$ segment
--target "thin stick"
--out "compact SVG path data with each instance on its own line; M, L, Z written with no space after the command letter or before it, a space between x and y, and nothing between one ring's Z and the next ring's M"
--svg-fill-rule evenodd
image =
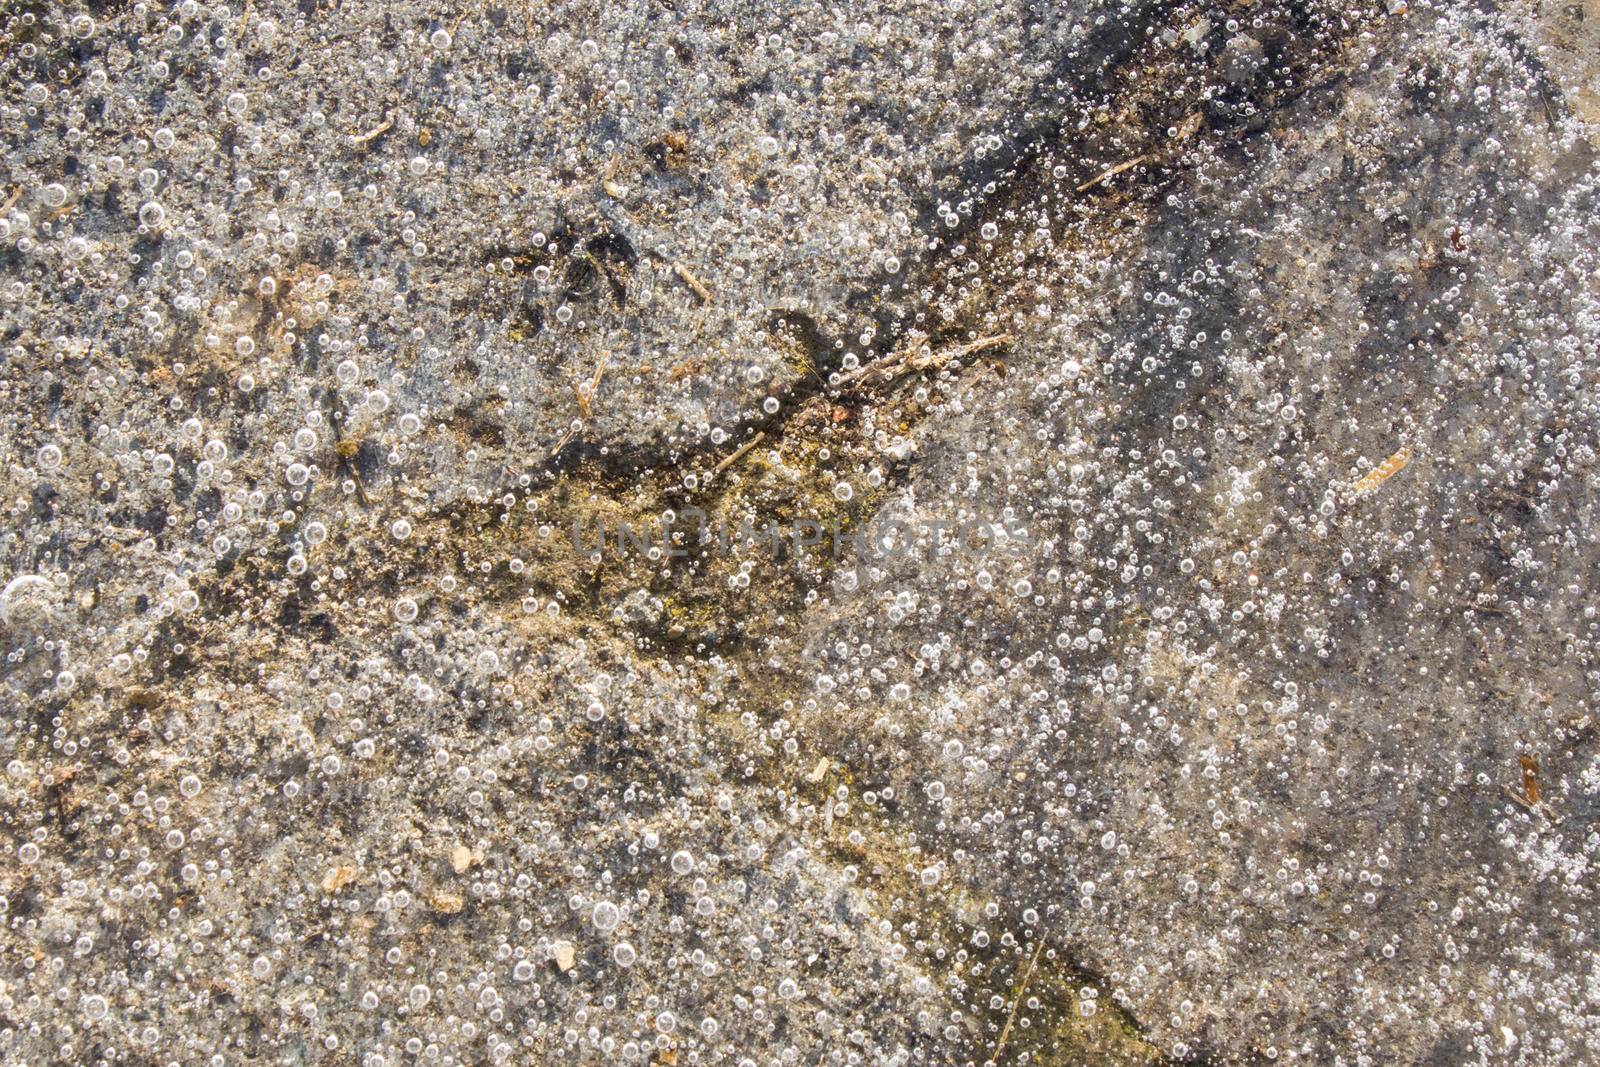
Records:
M735 463L765 438L765 431L756 433L751 439L718 464L711 473L710 478L715 478Z
M939 366L953 359L962 358L979 352L1013 343L1015 339L1013 334L1006 333L979 339L959 347L954 350L938 354L928 360L913 360L913 366L919 369L924 369L928 366L933 365L932 360L936 359Z
M918 371L941 367L951 361L1014 342L1014 335L1007 333L984 338L922 357L912 357L903 351L897 352L842 376L838 383L840 387L847 387L875 375L880 376L886 381L893 381L909 369Z
M1044 946L1044 940L1042 936L1037 943L1035 950L1023 975L1021 982L1014 993L1008 1018L1000 1034L994 1051L988 1063L997 1065L1015 1021L1020 1003Z
M703 302L708 304L712 302L712 295L706 285L702 282L681 263L673 260L672 267L678 276Z
M1518 793L1508 786L1503 785L1502 788L1506 796L1513 801L1523 807L1531 813L1539 813L1538 807L1524 796Z
M346 413L341 399L336 390L330 389L325 393L328 404L328 421L332 427L335 440L335 451L341 471L347 475L354 484L358 500L363 507L370 507L370 500L365 490L362 478L354 462L355 452L347 456L339 449L346 439L343 429L343 423Z
M577 432L576 428L570 427L558 440L551 453L551 459L556 458L565 446Z
M13 191L2 206L0 206L0 216L6 215L18 201L22 193L22 189L19 185Z
M596 395L600 382L608 364L609 352L602 352L596 371L586 390L584 386L580 384L575 387L581 415L587 420L592 417L592 401Z
M1111 168L1077 187L1078 193L1084 193L1112 178L1150 159L1151 154L1143 154Z

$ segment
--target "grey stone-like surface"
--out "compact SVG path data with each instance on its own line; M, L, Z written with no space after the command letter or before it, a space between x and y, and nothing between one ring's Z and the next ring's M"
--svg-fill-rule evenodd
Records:
M1595 818L1593 539L1595 193L1590 146L1548 112L1515 54L1491 36L1462 41L1458 22L1415 19L1409 40L1333 91L1315 93L1275 118L1259 140L1198 164L1179 211L1155 212L1102 280L1062 299L1050 322L1025 331L1002 380L982 375L918 433L909 484L880 509L880 524L1012 508L1030 536L1019 553L914 555L815 620L806 658L848 699L821 699L818 729L909 799L926 839L963 852L957 868L1043 919L1095 963L1162 1044L1225 1054L1452 1062L1481 1057L1560 1061L1591 1056ZM1553 816L1523 806L1522 755L1535 759ZM1404 448L1410 462L1371 493L1351 492L1359 477Z
M6 6L0 129L8 150L0 254L1 554L0 1059L20 1063L720 1063L1589 1062L1600 1047L1593 913L1600 761L1595 702L1596 183L1590 6L906 3L854 8L663 3L436 9L305 4ZM839 524L834 544L591 551L570 526L682 518L691 507L722 523ZM1007 534L883 551L895 531L972 521Z
M39 189L59 181L80 211L31 254L33 264L88 255L109 285L143 282L153 306L56 322L57 307L21 297L42 331L128 330L129 345L154 347L174 333L203 350L225 386L255 368L231 346L283 314L298 319L298 344L260 348L278 367L255 376L332 386L334 365L352 359L355 394L381 387L400 411L451 424L466 440L432 457L453 467L472 442L501 444L522 464L542 463L563 440L657 455L702 444L711 430L757 416L760 400L795 374L768 330L774 313L799 308L854 344L877 328L870 300L898 290L927 241L912 220L966 194L960 175L1005 140L1008 126L1108 8L1018 4L885 6L860 17L820 5L675 7L645 0L627 4L562 4L525 11L497 5L467 16L355 4L104 17L69 57L71 86L21 63L15 81L38 74L45 96L32 123L17 115L11 179L31 195L18 206L37 219ZM163 209L163 220L136 234L135 215L147 201ZM263 275L283 281L283 300L263 303L256 288ZM599 373L603 391L591 407L574 394ZM128 264L124 254L143 241L146 263ZM168 258L187 248L196 265L180 269ZM79 171L62 173L67 156L82 157ZM93 247L69 252L75 234ZM324 273L336 292L315 292Z

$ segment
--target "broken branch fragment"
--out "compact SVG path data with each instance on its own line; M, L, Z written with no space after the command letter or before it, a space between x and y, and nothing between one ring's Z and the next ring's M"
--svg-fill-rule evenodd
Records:
M982 338L963 344L924 354L913 354L910 350L902 349L841 376L837 383L840 388L853 388L859 386L892 384L909 373L942 368L952 361L1013 343L1015 339L1012 334L1007 333Z
M330 895L335 894L355 881L358 872L355 866L347 864L341 864L329 870L322 880L321 887L324 894Z
M713 299L712 294L708 287L686 267L681 262L673 261L672 266L676 274L694 293L703 303L710 304Z
M1412 454L1410 447L1403 447L1354 484L1351 491L1355 495L1363 495L1371 492L1398 473L1409 463Z
M358 147L365 146L391 129L394 123L394 112L390 110L385 113L384 120L364 133L350 136L351 145Z
M454 915L459 913L463 910L465 901L463 895L451 891L435 890L428 895L428 903L431 909L438 914L447 915Z
M1540 802L1541 794L1539 779L1539 765L1537 759L1531 755L1524 754L1520 757L1519 762L1522 774L1523 788L1524 795L1530 805L1536 805Z
M1087 192L1110 179L1135 167L1151 159L1151 155L1147 153L1138 156L1112 167L1078 186L1077 192L1082 193Z
M711 473L711 477L716 477L725 471L756 446L765 438L765 432L757 432L752 438L718 464Z

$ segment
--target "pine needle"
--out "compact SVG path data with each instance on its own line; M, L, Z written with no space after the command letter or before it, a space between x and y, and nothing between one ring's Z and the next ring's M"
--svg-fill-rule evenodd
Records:
M989 1064L998 1064L1014 1024L1020 1004L1044 946L1044 938L1038 940L1033 954L1019 984L1014 992L1008 1017L1000 1034L994 1051L989 1060Z

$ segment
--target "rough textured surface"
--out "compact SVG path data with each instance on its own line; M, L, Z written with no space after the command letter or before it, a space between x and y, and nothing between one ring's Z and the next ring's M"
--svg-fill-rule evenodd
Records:
M1600 1057L1600 963L1593 937L1600 789L1596 688L1597 193L1593 5L899 3L860 8L663 3L438 9L305 4L1 6L0 390L7 414L0 440L0 694L0 1056L7 1062L842 1064L1276 1062L1581 1063ZM692 514L721 529L820 526L779 546L695 538ZM624 523L681 533L668 554L592 534Z

